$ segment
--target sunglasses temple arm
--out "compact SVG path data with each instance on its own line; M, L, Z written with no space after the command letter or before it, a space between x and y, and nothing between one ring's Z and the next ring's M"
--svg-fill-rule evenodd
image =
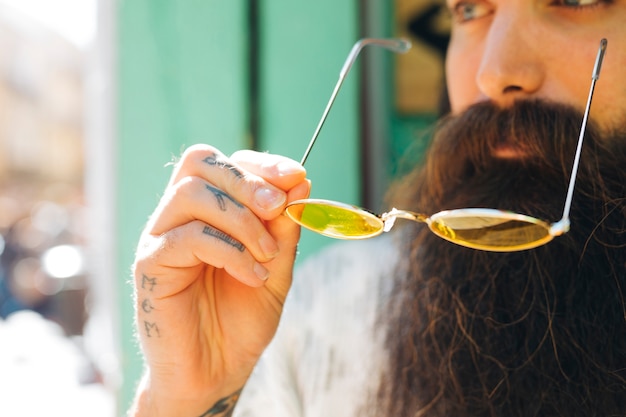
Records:
M575 156L566 199L562 219L552 225L550 232L551 235L556 236L569 231L570 223L569 217L580 159L581 155L584 136L586 129L590 109L596 82L599 78L601 68L607 45L607 39L602 39L599 48L592 76L592 80L581 127Z
M329 101L328 102L321 118L312 137L304 154L300 162L301 165L304 165L307 159L310 152L311 151L328 115L338 93L345 78L345 77L340 77L334 88Z
M410 49L411 45L409 41L402 39L384 39L366 38L360 40L354 44L340 72L339 78L337 82L315 131L301 160L301 165L304 165L313 146L323 126L335 100L344 81L352 66L356 60L361 50L366 46L371 44L380 46L398 53L405 53Z

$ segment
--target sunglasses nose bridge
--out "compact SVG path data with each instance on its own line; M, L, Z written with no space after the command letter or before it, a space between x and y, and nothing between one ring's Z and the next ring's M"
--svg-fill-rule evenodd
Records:
M404 210L399 210L393 207L389 212L383 213L380 217L383 222L384 226L384 231L387 232L392 229L395 223L395 220L399 218L403 219L410 220L422 223L428 223L428 216L424 215L425 214L416 213Z

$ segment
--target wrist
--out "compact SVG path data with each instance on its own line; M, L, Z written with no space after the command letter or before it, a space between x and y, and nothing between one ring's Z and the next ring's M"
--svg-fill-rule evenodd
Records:
M174 395L170 392L157 389L151 383L148 373L142 380L137 392L136 398L132 408L128 413L128 417L230 417L242 391L243 383L235 388L220 387L216 390L207 390L207 392L188 393L184 395Z

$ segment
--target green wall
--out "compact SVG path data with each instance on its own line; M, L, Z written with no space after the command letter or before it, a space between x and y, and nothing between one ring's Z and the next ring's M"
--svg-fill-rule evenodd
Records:
M317 2L287 1L264 2L260 14L260 50L259 149L288 156L299 162L317 125L338 78L340 70L353 44L358 38L356 2L341 2L326 0ZM356 66L344 84L312 152L305 165L313 186L311 197L337 199L355 204L359 203L359 169L358 92L359 72ZM328 239L303 230L301 242L299 246L301 254L305 256L319 246L329 243Z
M299 160L317 123L338 76L342 63L359 34L357 2L339 2L335 0L258 2L259 12L251 26L250 14L251 0L119 0L117 14L117 73L118 91L116 237L120 296L123 384L120 399L120 413L128 407L141 372L141 360L133 334L130 268L139 233L158 200L172 169L167 164L191 144L203 142L215 145L227 153L254 145L259 150L283 154ZM358 71L353 71L341 93L307 165L315 197L340 199L352 203L359 203L358 100ZM300 247L301 258L330 241L305 232Z

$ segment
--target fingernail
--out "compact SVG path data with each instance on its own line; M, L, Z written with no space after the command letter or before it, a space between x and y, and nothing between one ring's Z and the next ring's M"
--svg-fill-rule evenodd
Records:
M269 235L265 235L259 239L259 243L260 247L264 254L268 259L274 259L278 254L279 248L275 240Z
M281 206L285 203L286 199L286 195L282 192L273 189L267 188L258 188L255 193L255 199L258 206L266 210L272 210L277 208Z
M266 281L269 277L269 272L265 267L258 263L255 263L253 268L254 272L258 278L264 281Z
M277 164L278 172L280 176L286 176L303 172L303 167L299 164L294 161L287 160L289 161L283 161Z

